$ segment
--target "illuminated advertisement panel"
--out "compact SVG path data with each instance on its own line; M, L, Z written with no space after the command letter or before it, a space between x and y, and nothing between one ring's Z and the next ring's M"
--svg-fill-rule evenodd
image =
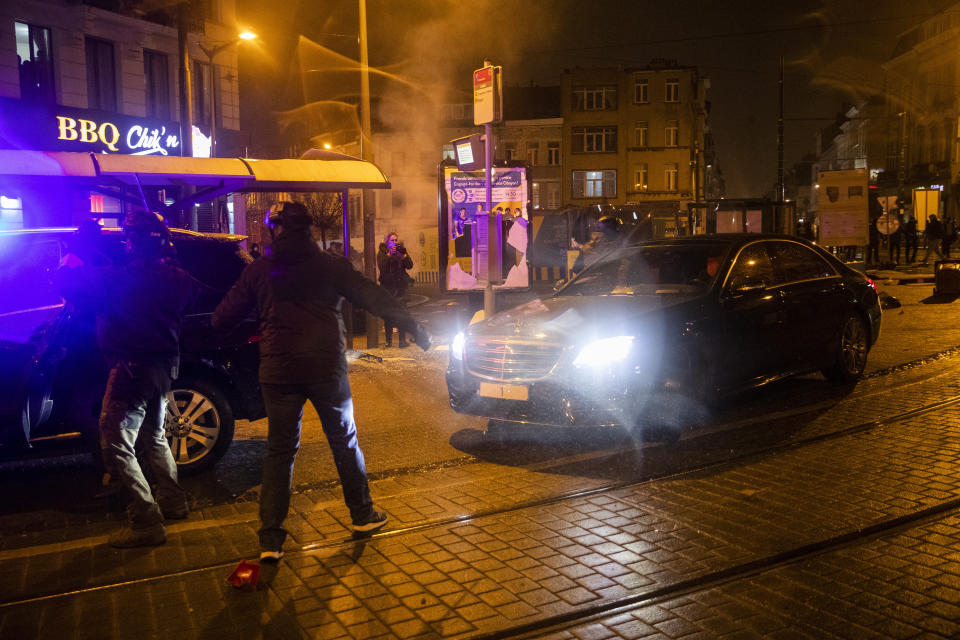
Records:
M446 234L439 245L446 249L446 289L451 290L483 290L488 277L488 223L484 171L464 171L448 166L443 173L444 191L441 232ZM497 242L494 249L499 255L499 273L494 273L492 279L499 288L520 288L529 286L529 278L527 260L529 219L528 186L527 170L522 167L501 167L493 169L492 207L495 218Z

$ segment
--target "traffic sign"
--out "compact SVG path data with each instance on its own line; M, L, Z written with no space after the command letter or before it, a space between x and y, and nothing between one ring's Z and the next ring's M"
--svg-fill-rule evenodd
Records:
M896 232L900 227L900 223L896 215L887 213L889 214L884 214L878 217L875 224L878 231L884 235L890 235Z
M474 71L473 77L474 99L474 125L480 125L502 121L502 66L486 66Z

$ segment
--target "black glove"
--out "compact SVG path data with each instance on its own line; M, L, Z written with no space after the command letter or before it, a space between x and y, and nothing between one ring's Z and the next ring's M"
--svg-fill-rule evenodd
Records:
M430 334L422 324L418 324L414 333L413 341L424 351L426 351L430 349L432 343L432 339Z

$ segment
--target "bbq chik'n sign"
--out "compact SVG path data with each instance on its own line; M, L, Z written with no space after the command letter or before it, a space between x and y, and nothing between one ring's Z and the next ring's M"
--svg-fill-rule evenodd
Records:
M50 151L78 151L140 155L181 156L183 147L179 123L115 113L44 104L30 104L16 100L0 99L0 148L32 149Z

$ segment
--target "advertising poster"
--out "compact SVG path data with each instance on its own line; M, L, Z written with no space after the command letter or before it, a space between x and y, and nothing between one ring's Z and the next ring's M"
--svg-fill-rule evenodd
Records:
M832 246L865 245L869 244L868 183L868 175L865 169L830 171L819 171L818 191L819 242L824 245Z
M447 239L447 264L446 283L449 290L483 290L487 279L488 259L488 237L484 171L462 171L454 167L444 167L444 186L446 193ZM527 261L529 216L528 207L528 187L526 171L523 167L493 168L492 203L498 241L494 249L500 256L500 280L504 288L528 287L529 282ZM498 281L498 274L494 274L494 282Z

